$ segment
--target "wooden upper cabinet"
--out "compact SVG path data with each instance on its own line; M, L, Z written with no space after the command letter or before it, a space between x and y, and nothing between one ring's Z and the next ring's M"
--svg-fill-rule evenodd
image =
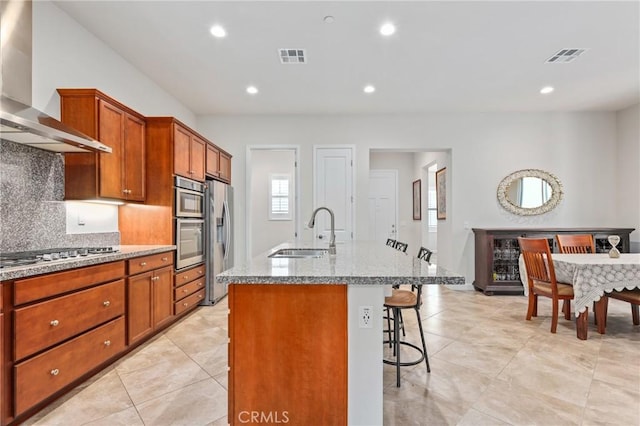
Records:
M212 144L207 144L206 163L206 174L214 178L215 179L230 183L231 179L231 156L227 153L216 146Z
M219 149L212 144L207 144L206 159L206 174L213 177L218 177L219 175L220 153Z
M224 151L220 151L220 168L219 175L220 179L226 182L231 183L231 156Z
M143 116L99 91L95 89L57 89L60 96L62 121L67 124L107 145L112 149L112 153L65 153L65 200L105 199L115 199L131 201L145 201L145 172L146 124Z
M205 152L206 142L197 136L191 131L177 123L174 126L174 173L181 176L200 181L205 181Z
M180 126L176 125L174 132L174 172L175 174L190 178L192 173L191 166L191 137L189 132Z

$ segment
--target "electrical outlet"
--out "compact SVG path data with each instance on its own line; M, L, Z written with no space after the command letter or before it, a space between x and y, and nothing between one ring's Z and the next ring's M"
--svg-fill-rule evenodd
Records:
M359 328L372 328L372 306L359 306L358 314L359 316Z
M79 213L77 218L78 220L78 225L82 226L86 223L84 215Z

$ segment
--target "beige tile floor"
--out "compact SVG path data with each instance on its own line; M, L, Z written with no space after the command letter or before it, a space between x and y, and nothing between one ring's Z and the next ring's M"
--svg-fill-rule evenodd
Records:
M478 292L432 286L426 287L422 312L432 372L427 374L424 364L402 368L402 387L395 387L395 367L384 365L384 425L454 425L467 426L490 425L640 425L640 326L632 326L629 304L614 300L610 301L607 335L597 335L592 324L588 341L577 341L574 322L560 319L557 334L550 334L550 300L541 298L538 318L525 322L526 298L516 296L486 296ZM25 425L226 425L227 304L225 298L218 306L201 308L28 420ZM417 341L415 314L405 311L408 338Z

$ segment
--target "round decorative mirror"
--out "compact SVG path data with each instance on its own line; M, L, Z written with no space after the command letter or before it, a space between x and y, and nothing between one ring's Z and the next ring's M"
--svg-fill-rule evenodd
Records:
M527 216L528 215L537 215L545 213L556 207L562 198L562 186L558 179L553 175L547 172L536 169L526 169L517 171L507 176L500 182L497 192L497 197L502 207L514 214Z

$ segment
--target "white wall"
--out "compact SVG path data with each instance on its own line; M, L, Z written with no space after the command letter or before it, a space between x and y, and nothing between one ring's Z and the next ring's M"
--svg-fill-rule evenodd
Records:
M616 113L489 113L368 116L232 116L198 117L198 128L205 135L219 142L234 155L233 183L238 193L237 202L242 203L245 184L244 179L245 146L257 144L300 144L301 210L302 218L308 217L312 210L312 145L317 144L354 144L356 148L356 235L367 230L368 218L367 203L370 149L393 149L419 151L441 151L450 149L450 162L439 164L448 168L448 205L447 220L439 224L438 263L443 266L466 275L468 282L473 281L474 263L473 232L463 227L466 221L470 227L573 226L623 226L640 227L637 218L620 218L615 208L616 196L611 189L616 187ZM496 196L497 184L509 173L522 168L540 168L557 175L564 186L565 198L553 212L537 217L520 217L509 214L499 206ZM237 238L238 256L244 254L244 205L237 205L239 231Z
M189 126L195 124L195 115L175 98L167 93L151 80L65 13L54 4L47 0L33 2L33 105L56 118L60 118L59 97L55 88L96 88L142 114L146 116L175 116Z
M617 162L616 209L621 223L627 223L635 226L636 230L631 235L631 245L633 251L640 252L640 200L640 105L636 105L616 113L618 135L617 154Z
M293 214L291 220L269 220L269 197L270 173L283 173L290 174L292 180L295 180L295 154L293 150L252 150L251 155L251 207L250 211L252 236L251 243L252 256L259 254L280 243L294 239L295 235L295 201L291 206ZM295 189L292 185L291 190L295 195Z

